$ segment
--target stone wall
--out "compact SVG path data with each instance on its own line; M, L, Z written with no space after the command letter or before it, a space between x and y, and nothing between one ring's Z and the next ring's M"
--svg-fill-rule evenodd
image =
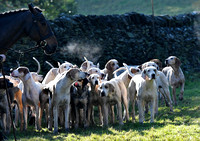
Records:
M174 16L156 16L154 17L132 12L134 13L130 13L119 15L108 15L102 16L90 15L86 16L80 15L69 16L62 14L56 19L54 21L50 21L52 27L58 40L59 46L56 54L49 56L44 55L41 50L26 54L22 58L21 56L20 64L27 66L33 66L33 71L37 69L30 56L34 56L41 62L42 68L42 72L46 73L50 66L45 65L43 61L47 60L51 62L57 67L57 61L62 62L65 60L80 65L83 60L83 56L85 56L96 63L99 62L102 69L109 59L114 58L120 62L120 66L124 62L131 65L137 65L154 58L157 58L164 62L165 59L169 56L174 55L180 58L182 62L182 68L186 71L192 70L199 71L200 57L200 14L195 12L187 14ZM28 40L22 40L16 45L15 49L20 49L23 45L25 48L33 46L33 43ZM17 60L16 57L19 58L19 55L9 53L9 58ZM14 66L10 62L9 66Z

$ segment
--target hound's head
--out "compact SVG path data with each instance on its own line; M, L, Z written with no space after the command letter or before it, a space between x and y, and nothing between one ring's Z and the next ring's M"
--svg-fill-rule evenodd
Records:
M88 79L89 79L89 82L93 85L99 85L100 83L100 76L97 74L91 74Z
M61 73L63 73L65 71L70 70L68 69L73 68L73 64L69 63L70 62L66 62L62 64L59 66L58 72Z
M157 64L159 68L159 70L162 70L162 62L158 59L151 59L150 62L153 62Z
M42 82L43 78L43 75L40 75L35 72L31 72L31 74L35 82Z
M150 67L146 67L142 72L142 77L146 80L151 80L156 79L157 73L157 69L155 67L151 66Z
M98 74L100 77L102 75L99 68L93 67L91 68L87 71L89 75L94 74Z
M143 64L142 65L142 70L143 70L147 67L153 66L154 67L158 70L159 70L159 66L154 62L148 61L150 62L147 62Z
M69 69L66 73L66 76L70 79L74 81L77 80L85 79L88 75L86 72L84 72L77 68L73 68Z
M25 80L25 81L29 79L31 76L29 69L26 67L18 67L18 68L14 70L11 74L11 76L20 78L21 80Z
M171 56L169 57L165 60L165 64L171 66L175 66L180 67L181 63L180 59L175 56Z
M80 67L82 71L85 71L92 67L96 67L96 65L93 65L95 64L91 61L88 61L89 64L90 65L88 69L87 62L87 61L84 61L81 65L81 67Z
M114 71L119 68L118 61L116 59L112 59L110 60L106 63L105 68L110 71Z
M89 79L85 78L83 79L77 80L74 84L74 86L78 88L79 87L82 89L87 85L89 81L87 80Z
M111 95L115 92L115 88L114 88L113 84L107 81L105 81L101 83L99 87L100 96L102 97Z

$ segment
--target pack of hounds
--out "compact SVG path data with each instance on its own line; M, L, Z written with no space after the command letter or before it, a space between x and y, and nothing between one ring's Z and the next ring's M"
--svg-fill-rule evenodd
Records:
M115 119L121 125L130 120L133 122L137 122L135 118L135 106L138 106L139 119L139 123L143 123L145 120L145 113L150 112L150 122L154 123L154 117L158 112L158 100L161 99L168 106L170 111L173 112L173 105L177 105L176 92L176 88L181 87L179 96L179 100L183 100L184 86L185 80L184 75L180 67L181 63L180 59L175 56L170 56L165 61L166 67L162 68L162 62L158 59L154 59L137 66L129 66L123 62L123 67L119 67L117 59L112 59L107 62L104 69L100 69L99 64L95 65L92 61L85 60L80 67L69 62L59 63L57 69L48 62L47 63L52 67L44 78L39 74L40 70L40 64L34 57L34 59L38 64L38 72L30 72L27 67L18 67L17 69L13 70L10 76L6 76L6 80L11 101L13 111L15 118L14 122L16 127L18 126L18 122L20 122L20 130L27 130L28 120L31 116L35 117L35 129L40 130L42 125L50 130L54 127L54 133L58 133L59 127L63 127L67 132L71 128L88 127L97 124L104 126L115 123ZM0 88L0 125L5 133L10 133L11 122L3 78L1 76L0 81L1 90ZM171 98L169 88L171 87L172 91L172 100ZM128 117L130 112L131 118ZM99 119L98 122L94 123Z

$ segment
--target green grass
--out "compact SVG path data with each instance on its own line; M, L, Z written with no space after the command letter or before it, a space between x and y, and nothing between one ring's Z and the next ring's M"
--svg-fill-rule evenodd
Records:
M61 128L58 135L55 135L46 128L44 128L40 131L35 131L34 127L30 125L26 132L20 132L18 128L17 133L17 139L22 141L31 140L80 140L84 141L89 140L122 140L167 140L171 141L178 140L182 140L186 141L191 140L200 140L200 74L194 74L196 75L186 77L186 84L185 88L184 99L182 102L178 101L178 106L174 107L174 112L172 113L169 112L169 108L164 106L160 103L159 110L159 114L155 119L155 123L151 124L149 123L150 115L146 115L146 120L143 125L138 123L138 115L136 118L136 123L129 122L124 124L124 126L120 126L117 124L111 125L107 128L103 128L100 126L91 127L87 129L82 128L77 130L73 129L67 134ZM9 140L13 140L12 132L9 136Z
M147 14L152 14L152 11L151 0L77 0L78 9L78 13L80 14L91 15L95 14L96 15L100 15L117 14L121 14L129 12L137 12ZM154 0L154 9L155 15L167 15L165 14L171 15L182 14L188 12L196 11L200 10L200 1L198 0Z

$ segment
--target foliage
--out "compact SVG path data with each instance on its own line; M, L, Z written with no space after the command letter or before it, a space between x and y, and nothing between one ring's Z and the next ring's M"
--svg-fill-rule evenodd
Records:
M193 78L190 73L190 77L186 75L186 84L184 96L184 101L178 102L178 106L174 107L174 112L172 113L169 112L169 108L164 106L161 101L160 103L158 116L157 116L154 124L149 123L150 118L150 114L147 115L145 123L142 125L138 123L138 115L135 124L130 122L124 124L124 126L119 126L117 123L107 128L102 128L101 126L91 127L87 129L82 128L75 130L76 129L71 130L68 134L63 131L65 130L60 130L58 135L55 135L46 128L44 128L40 131L34 131L34 126L29 127L27 132L20 132L18 127L17 132L17 138L23 141L30 140L80 140L82 141L87 140L120 140L124 141L125 140L153 140L151 141L158 140L179 140L183 141L194 140L200 140L200 104L199 106L200 97L199 92L200 94L199 84L200 86L200 80L199 78L200 74L195 74ZM8 140L13 140L13 136L11 133ZM138 113L136 111L136 116Z
M28 3L32 3L36 6L41 7L39 8L46 10L42 13L45 13L43 14L49 18L47 19L53 19L57 17L59 13L66 13L70 15L74 15L77 11L77 2L76 4L75 0L32 0L27 2L27 0L19 0L21 1L15 0L11 0L7 1L3 0L0 0L0 12L2 12L19 8L27 8L27 5Z

